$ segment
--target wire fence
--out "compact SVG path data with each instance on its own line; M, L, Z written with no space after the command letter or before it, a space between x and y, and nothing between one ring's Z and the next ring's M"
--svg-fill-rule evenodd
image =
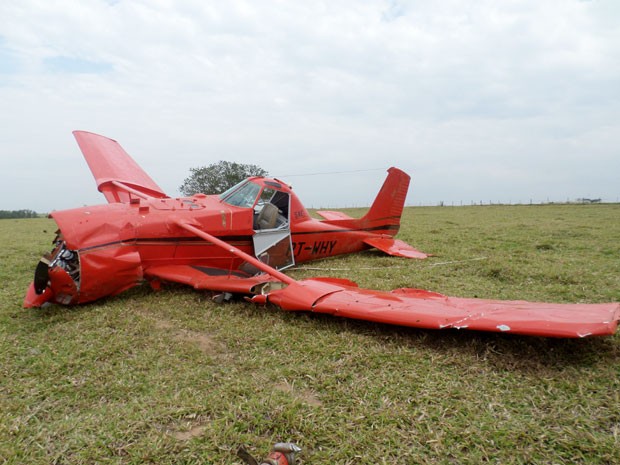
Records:
M406 203L405 207L454 207L477 206L514 206L537 205L587 205L616 204L620 204L620 197L615 198L579 198L573 199L553 200L549 198L544 200L536 199L528 199L525 201L520 200L514 201L503 201L483 200L475 201L471 200L467 201L462 200L456 201L426 201L410 202ZM370 205L359 203L354 203L344 205L330 204L317 206L312 204L305 206L312 210L369 208Z
M562 205L560 204L574 205L616 204L620 202L620 197L614 198L581 198L556 200L548 198L543 200L537 199L532 199L512 201L513 200L505 201L482 200L476 201L472 200L466 201L461 200L457 201L450 201L420 202L408 203L407 206L450 206L454 207L459 206L509 206L532 205Z

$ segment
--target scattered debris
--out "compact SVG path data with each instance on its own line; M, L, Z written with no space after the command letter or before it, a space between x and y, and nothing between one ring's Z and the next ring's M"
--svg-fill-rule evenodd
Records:
M295 465L296 461L296 454L301 452L301 448L292 443L276 443L269 455L260 461L260 462L251 455L244 446L240 446L237 452L237 456L243 460L249 465Z

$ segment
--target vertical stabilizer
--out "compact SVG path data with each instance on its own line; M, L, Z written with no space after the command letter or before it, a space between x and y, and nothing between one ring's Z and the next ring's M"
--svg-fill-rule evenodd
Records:
M396 219L398 225L400 222L400 218L402 214L407 194L410 181L410 176L398 168L392 167L388 169L388 175L370 209L363 219L367 221L386 220L392 220Z

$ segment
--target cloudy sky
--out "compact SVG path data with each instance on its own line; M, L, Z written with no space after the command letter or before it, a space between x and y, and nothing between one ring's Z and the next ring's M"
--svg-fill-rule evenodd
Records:
M96 132L116 139L168 194L175 196L190 168L225 160L256 164L291 183L307 207L368 206L382 182L387 166L399 166L414 177L407 204L561 200L588 197L616 201L620 196L620 4L617 0L431 1L328 1L324 2L169 0L4 0L0 2L0 140L0 209L33 209L41 212L103 202L71 133L75 128Z

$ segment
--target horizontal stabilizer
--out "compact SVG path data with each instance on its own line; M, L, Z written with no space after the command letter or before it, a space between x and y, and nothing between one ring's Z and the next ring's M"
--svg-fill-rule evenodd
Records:
M309 279L297 282L283 289L273 291L267 295L267 301L287 310L296 311L310 311L355 319L412 327L434 329L453 328L561 338L578 338L590 336L613 335L620 319L620 303L596 304L562 304L490 300L449 297L423 290L405 288L389 292L361 289L324 278L320 280ZM264 296L256 296L253 300L260 302L265 300Z
M346 214L342 212L336 211L317 211L316 213L322 217L327 220L346 220L353 219L353 218Z
M370 246L378 249L390 255L401 257L419 259L425 259L431 256L414 248L403 241L396 239L384 237L376 237L372 238L364 239L364 243Z
M73 133L96 181L98 190L103 193L109 203L129 203L132 198L168 198L165 193L116 141L100 135L84 131L74 131Z

